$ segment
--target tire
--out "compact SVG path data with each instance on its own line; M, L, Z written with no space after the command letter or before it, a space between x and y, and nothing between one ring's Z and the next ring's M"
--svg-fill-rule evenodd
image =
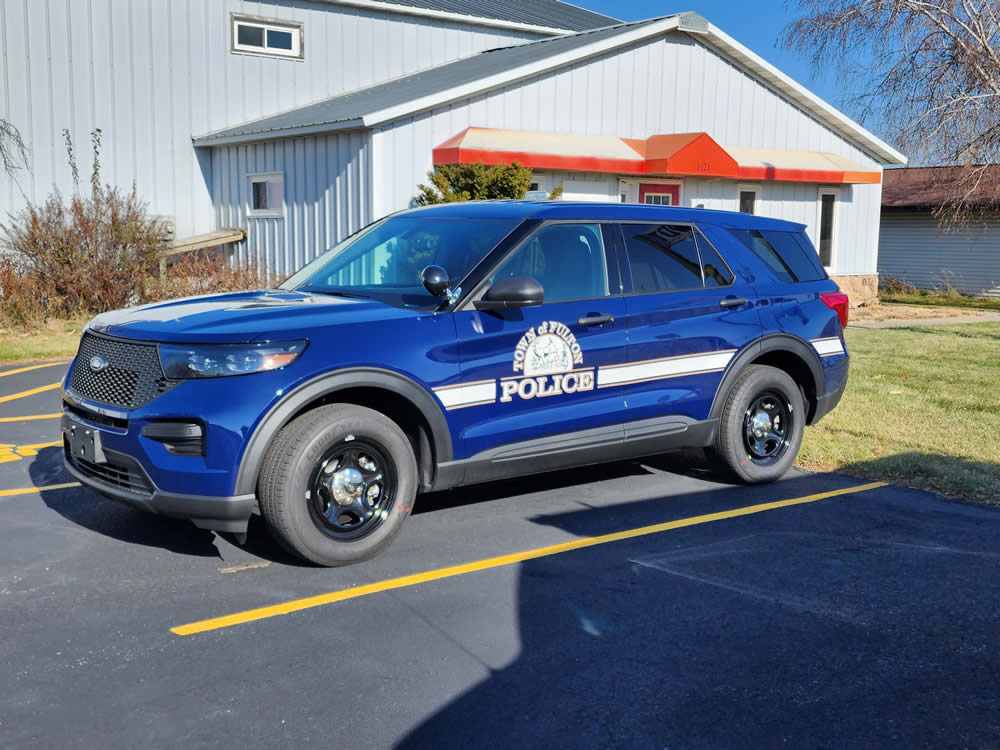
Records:
M418 471L412 446L403 431L385 415L370 409L350 404L334 404L316 408L288 424L273 441L263 462L257 489L261 512L272 534L285 548L306 560L324 566L340 566L359 562L377 555L393 541L411 512L418 485Z
M782 370L762 365L751 365L735 382L726 398L712 451L713 457L720 466L745 484L772 482L783 476L794 463L800 447L805 427L806 413L802 392L794 380ZM779 446L777 437L784 438Z

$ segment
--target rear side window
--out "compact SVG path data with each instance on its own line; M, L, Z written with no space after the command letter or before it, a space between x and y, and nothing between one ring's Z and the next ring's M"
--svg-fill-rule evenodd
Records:
M714 248L701 236L698 241L704 273L704 283L706 287L713 288L729 286L734 280L733 275Z
M625 239L632 279L633 291L637 293L667 292L702 288L703 284L697 246L691 228L686 226L624 224L622 228Z
M815 253L808 252L796 238L795 233L779 231L735 230L730 229L729 233L761 260L779 280L789 283L822 280L826 275L818 265L818 258L811 258Z
M716 251L704 238L698 237L690 226L625 224L621 226L624 235L633 288L633 292L641 294L646 293L667 292L727 286L733 282L733 275Z

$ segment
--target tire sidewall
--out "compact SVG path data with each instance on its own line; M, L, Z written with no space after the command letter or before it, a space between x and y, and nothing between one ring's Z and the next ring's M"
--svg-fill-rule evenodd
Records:
M343 565L369 559L387 546L399 532L410 513L417 488L417 472L411 445L400 429L391 421L374 411L364 416L346 415L322 427L309 437L300 453L285 460L292 460L290 480L284 489L288 496L284 505L288 531L296 538L288 540L298 552L314 562L324 565ZM309 510L308 485L317 463L327 452L341 444L348 443L351 436L358 440L370 440L381 444L395 465L396 483L393 503L387 516L377 528L359 539L339 542L319 529Z
M742 480L751 483L759 483L777 480L788 471L794 463L801 445L807 416L801 391L793 379L783 371L767 366L755 366L735 384L733 394L727 405L720 428L723 432L722 453L732 469ZM783 398L791 413L791 433L784 453L778 461L764 467L753 462L744 444L744 416L752 401L765 391L775 392Z

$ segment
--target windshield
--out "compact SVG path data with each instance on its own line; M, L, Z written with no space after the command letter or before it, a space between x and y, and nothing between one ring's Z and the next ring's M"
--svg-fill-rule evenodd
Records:
M447 271L454 285L458 283L505 237L520 223L520 219L482 219L425 217L410 215L389 218L345 240L303 268L280 285L281 288L351 296L369 297L396 306L434 309L441 300L432 296L422 285L421 272L429 265L439 265Z

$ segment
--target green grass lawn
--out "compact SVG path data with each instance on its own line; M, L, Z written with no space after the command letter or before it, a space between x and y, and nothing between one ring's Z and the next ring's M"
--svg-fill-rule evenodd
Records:
M972 323L956 325L846 331L852 359L850 381L841 404L815 427L807 429L799 460L800 465L813 470L834 470L864 478L883 479L952 496L1000 505L1000 323Z
M879 298L884 304L897 304L954 307L994 311L1000 311L1000 298L977 298L954 294L943 293L927 290L920 290L913 292L892 292L880 291Z
M46 324L30 330L0 329L0 363L67 358L73 357L76 353L85 321L50 320Z

